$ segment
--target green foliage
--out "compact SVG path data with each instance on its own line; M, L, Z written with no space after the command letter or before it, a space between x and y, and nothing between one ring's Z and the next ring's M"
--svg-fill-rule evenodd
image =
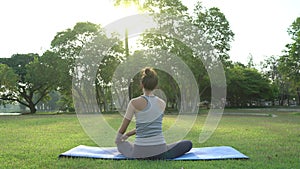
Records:
M18 76L11 67L10 67L5 64L0 64L0 92L6 92L8 90L14 90L16 84L18 80Z
M7 65L13 69L15 73L19 76L19 81L23 82L27 73L27 71L25 67L27 64L34 60L34 58L38 57L38 54L28 53L30 54L15 54L10 57L12 58L2 58L0 59L0 63L6 64Z
M279 62L279 68L283 75L286 80L287 81L291 84L290 87L292 87L295 93L296 92L298 96L298 105L300 102L300 73L299 69L300 65L300 17L299 17L292 23L293 24L289 27L288 32L291 37L292 41L292 43L286 45L286 51L284 55L280 57Z
M176 16L186 14L188 9L185 5L182 4L181 0L146 0L143 5L143 9L148 12L152 13L156 13L165 14Z
M0 100L15 101L29 108L32 114L36 112L36 105L41 101L46 98L50 92L57 89L64 81L62 80L66 78L65 73L60 71L59 66L63 64L59 57L55 56L55 54L51 52L47 51L40 57L35 54L20 54L14 55L10 58L5 60L7 65L6 67L2 65L3 71L1 71L1 75L5 81L5 85L0 85L3 87L1 95Z
M228 66L228 62L229 57L228 52L230 49L230 42L232 42L234 37L234 34L230 27L230 25L225 16L219 9L215 7L207 9L206 9L202 6L200 2L198 2L195 7L194 12L195 15L192 22L199 27L199 29L203 31L206 36L207 39L214 48L217 49L220 58L225 66Z
M17 77L17 81L14 82L16 83L10 83L9 82L10 86L5 86L5 92L0 93L0 99L5 101L18 102L21 104L30 108L31 106L31 112L33 113L36 111L34 107L33 98L34 92L33 85L28 82L26 78L26 76L28 72L27 65L35 59L35 58L39 56L37 54L33 54L29 53L31 54L18 54L14 55L10 58L1 59L1 62L5 64L11 68L14 72ZM13 77L15 77L14 74Z
M288 29L288 33L291 37L291 39L295 41L299 41L300 33L300 17L296 18L294 22L292 24Z
M112 102L111 88L110 88L112 84L111 83L114 72L117 67L123 59L117 59L119 58L111 55L107 55L109 56L104 57L100 63L99 62L99 67L97 75L96 84L97 100L101 110L104 112L112 111L114 109L113 100ZM124 49L123 52L124 54Z
M72 100L72 87L73 87L73 92L75 91L82 96L95 94L90 92L82 92L82 85L96 83L96 98L101 110L106 111L110 111L109 106L113 109L113 103L111 97L111 93L110 89L112 77L115 69L125 58L124 53L123 43L119 40L117 35L113 34L110 38L107 37L105 31L99 25L88 22L78 22L71 30L70 28L64 31L58 32L51 43L51 51L57 55L61 66L57 67L62 72L62 77L60 80L60 86L59 90L63 97L63 101L68 105L65 106L69 107L73 105ZM106 52L105 56L101 61L98 56L102 56L104 52ZM100 50L106 47L110 47L108 51L104 51ZM82 73L86 76L81 77ZM71 87L72 81L73 79L73 85ZM100 67L95 67L96 65Z
M63 31L57 33L53 40L51 42L51 51L48 51L48 53L45 53L45 57L49 60L54 59L56 69L59 70L61 76L56 79L59 83L59 90L62 95L62 99L60 101L63 110L67 110L72 111L74 108L72 98L72 77L74 74L75 64L76 58L79 58L80 53L85 45L93 41L95 37L99 34L103 33L99 25L89 22L79 22L71 29L69 28ZM52 54L54 55L52 59Z
M100 31L100 25L95 24L88 22L79 22L71 29L69 28L63 31L57 33L53 40L51 42L51 50L56 53L63 59L66 59L68 63L68 67L67 68L72 72L73 72L75 59L79 57L79 55L82 49L85 45L93 40Z
M66 55L69 54L77 54L77 56L79 51L80 53L80 50L78 51L75 49L82 48L84 44L92 40L92 39L99 30L101 26L88 22L79 22L71 29L69 28L64 31L58 32L54 38L51 42L51 47L59 51L61 51L61 56L72 57L72 55ZM68 48L72 48L75 50L73 51L69 51L68 49ZM70 52L67 53L63 53L66 52L68 51Z
M293 41L292 43L287 45L287 56L283 56L282 58L286 65L288 69L283 70L289 77L295 81L299 81L300 79L300 73L299 69L300 65L300 17L294 21L288 30L288 32L291 37L291 38Z
M156 21L159 25L159 30L155 30L159 33L153 33L145 32L141 41L142 45L148 48L167 51L177 56L185 62L192 71L199 86L199 94L201 95L201 99L210 100L211 89L211 85L207 70L215 66L214 60L220 60L225 64L226 68L230 63L228 54L226 53L231 49L229 44L233 39L234 35L230 28L229 23L222 12L218 8L204 9L199 2L194 11L194 16L187 13L187 8L179 1L172 1L168 0L160 1L151 1L149 0L144 3L145 10L151 13L155 13L156 17L155 16ZM194 43L198 44L199 43L209 43L216 49L218 58L214 58L210 56L208 51L202 51L205 53L198 54L192 49L198 47L182 42L182 39L176 39L180 37L188 39L192 39L199 36L200 33L202 39L198 39ZM180 96L176 95L172 97L168 96L168 100L174 101L178 104ZM179 37L174 37L169 32L175 33ZM167 81L162 81L162 84L168 83L168 79ZM183 21L178 21L178 18L182 19ZM177 94L180 92L172 90ZM164 34L160 32L167 32Z
M215 7L207 9L202 6L200 2L196 3L193 14L188 14L188 8L179 0L147 0L143 1L115 0L115 5L130 5L135 4L144 11L157 14L161 16L174 16L182 18L185 22L194 26L191 30L187 30L185 24L174 19L170 21L170 17L158 17L157 21L160 26L161 30L177 32L188 39L194 37L196 32L201 32L205 40L209 43L216 49L218 58L208 57L208 54L198 54L192 50L193 46L189 46L167 32L166 34L144 33L141 41L142 47L167 51L179 57L191 70L198 84L200 98L206 100L211 100L211 83L207 70L214 65L214 60L220 59L226 69L229 100L235 104L240 101L244 105L251 100L266 99L283 98L291 92L297 91L300 101L299 74L299 38L299 18L294 22L288 31L295 43L288 44L286 55L282 56L273 66L267 77L262 77L262 74L250 66L250 61L248 68L243 65L232 64L229 58L230 42L233 41L234 35L225 16L219 9ZM123 46L123 44L116 35L108 38L101 26L90 22L77 22L74 27L58 32L51 42L51 49L40 56L36 54L17 54L8 59L4 58L0 59L0 63L8 65L8 68L2 65L0 74L1 78L0 82L0 92L10 91L1 97L2 100L6 100L17 101L29 107L35 112L34 106L39 102L49 98L49 92L56 90L61 94L60 104L64 110L69 109L73 109L72 94L72 76L75 76L76 63L76 59L81 58L80 54L83 50L89 50L97 55L97 46L93 49L93 45L87 46L92 49L85 49L86 45L95 43L108 44L114 43L103 60L99 63L98 73L95 81L96 85L97 101L102 110L107 111L113 111L113 104L111 86L112 76L116 68L125 60L132 56L140 55L139 51L132 52L133 54L129 56ZM160 77L159 86L165 93L170 106L173 108L180 104L180 93L178 85L170 75L163 71L157 70ZM128 79L130 98L141 94L139 78L138 74L132 79ZM85 69L85 73L93 72L88 65L81 65ZM89 77L83 77L83 81L89 82ZM271 77L271 82L266 79ZM172 27L172 30L165 28ZM148 56L140 56L146 58ZM288 90L291 86L292 90Z
M128 6L133 4L138 5L140 5L139 1L140 3L140 0L114 0L115 2L115 6L123 5Z
M260 99L268 99L272 98L272 88L271 88L269 80L263 77L261 73L259 73L256 69L252 68L250 68L236 64L231 68L227 69L226 76L227 74L227 80L228 100L232 105L233 106L246 106L247 104L251 104L251 101L257 101Z

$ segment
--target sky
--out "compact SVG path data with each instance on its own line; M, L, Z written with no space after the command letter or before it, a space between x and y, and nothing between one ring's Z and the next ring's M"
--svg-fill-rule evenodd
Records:
M50 44L56 33L72 27L78 22L89 21L104 26L117 20L125 16L134 15L137 11L132 7L129 9L117 8L113 6L113 0L25 0L0 1L0 17L1 21L0 34L0 57L9 57L14 54L19 53L37 53L41 54L46 50L50 48ZM276 56L281 55L285 45L290 42L290 38L287 33L287 29L297 17L300 17L300 0L202 0L203 6L207 8L212 7L218 7L228 20L232 30L235 34L234 40L231 44L231 51L229 52L231 60L241 62L247 64L250 55L253 55L254 63L258 64L269 56L274 55ZM197 0L182 0L183 4L192 9Z

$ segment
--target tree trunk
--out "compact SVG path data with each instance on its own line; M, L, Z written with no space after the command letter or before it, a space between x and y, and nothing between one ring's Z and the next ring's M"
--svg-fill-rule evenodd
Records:
M105 112L109 111L107 110L108 104L106 99L107 95L106 97L106 92L104 90L106 89L104 88L100 91L103 98L103 107L104 105L103 109L104 107L104 112Z
M300 87L297 87L297 97L298 95L297 105L300 105Z
M32 102L30 102L28 108L29 106L30 112L31 114L35 114L37 110L34 103Z

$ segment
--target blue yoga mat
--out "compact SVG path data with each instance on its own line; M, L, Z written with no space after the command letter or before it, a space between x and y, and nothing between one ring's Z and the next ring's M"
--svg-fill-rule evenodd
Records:
M193 148L187 153L179 157L169 160L214 160L235 159L246 159L250 158L235 149L231 147L227 146L219 146L217 147L209 147L197 148ZM127 158L118 152L117 148L115 147L108 147L104 148L87 146L83 145L80 145L59 155L59 157L66 157L89 158L117 160L127 160L130 158Z

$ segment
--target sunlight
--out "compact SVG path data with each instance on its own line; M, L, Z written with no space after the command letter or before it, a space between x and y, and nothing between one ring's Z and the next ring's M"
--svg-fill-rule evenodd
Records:
M132 4L130 5L122 6L124 5L116 6L114 8L114 15L116 15L120 17L120 18L128 16L134 15L139 13L138 8L138 7Z
M129 4L116 6L114 6L113 17L117 16L119 18L111 18L109 19L113 22L119 19L130 16L135 15L140 13L139 9L138 11L138 6L133 3ZM130 32L128 40L129 44L129 49L130 53L138 48L137 44L138 36L130 36ZM125 33L125 29L124 27L124 31ZM128 30L129 32L131 31L129 30Z

